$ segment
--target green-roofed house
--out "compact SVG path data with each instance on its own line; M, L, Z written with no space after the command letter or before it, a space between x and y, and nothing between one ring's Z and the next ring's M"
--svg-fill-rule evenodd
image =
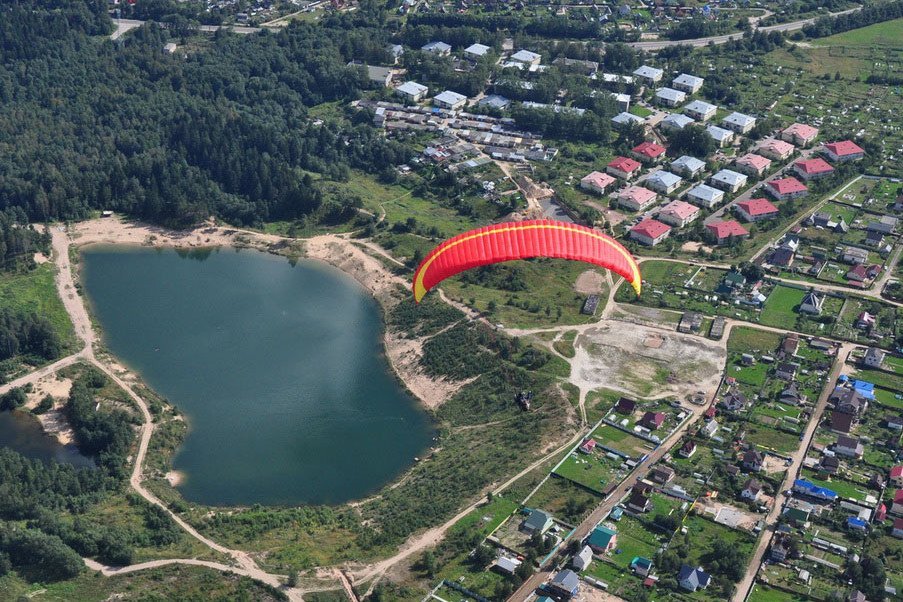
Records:
M543 534L551 528L553 524L553 520L552 515L542 510L533 509L521 526L524 531L531 534L536 533Z
M587 540L587 544L597 554L603 554L611 550L616 546L617 540L617 534L615 530L600 525L593 530Z
M809 521L810 512L805 508L789 507L784 510L783 515L789 520L797 524L803 524Z
M634 557L629 567L634 571L635 574L642 576L647 576L651 572L652 564L653 564L651 560L643 557Z

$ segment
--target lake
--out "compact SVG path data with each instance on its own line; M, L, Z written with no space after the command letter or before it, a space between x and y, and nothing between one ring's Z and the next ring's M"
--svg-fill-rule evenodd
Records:
M395 380L384 354L382 317L378 305L358 283L340 271L315 261L300 261L293 267L286 259L255 251L228 249L183 251L122 247L89 247L82 252L82 282L109 349L186 415L191 429L173 464L187 476L179 488L186 499L211 505L338 503L370 495L406 470L429 445L434 434L429 416Z
M53 461L72 464L78 466L94 466L93 460L80 454L75 445L61 445L56 438L46 434L36 418L22 411L0 412L0 447L8 447L28 458L46 461Z

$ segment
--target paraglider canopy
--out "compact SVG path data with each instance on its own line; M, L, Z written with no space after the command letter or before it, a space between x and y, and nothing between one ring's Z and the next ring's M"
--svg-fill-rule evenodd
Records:
M559 258L587 262L610 270L624 277L639 295L641 291L641 277L638 264L626 248L611 237L593 229L575 224L549 220L528 220L530 221L501 223L468 231L445 241L433 249L422 261L415 272L412 286L415 300L418 304L426 293L443 280L461 272L480 266L514 260L538 257Z

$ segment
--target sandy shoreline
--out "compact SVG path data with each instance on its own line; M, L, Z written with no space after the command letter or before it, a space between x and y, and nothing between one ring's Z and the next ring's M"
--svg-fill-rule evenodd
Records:
M53 408L41 414L35 414L45 433L55 438L61 445L68 445L74 443L74 433L62 411L63 406L68 398L72 380L60 378L54 373L35 382L31 393L27 393L27 399L24 408L32 411L46 395L52 396L54 400Z
M175 231L156 226L134 222L125 222L115 217L78 222L69 229L73 247L97 244L130 245L176 248L233 247L247 248L293 257L302 257L322 261L342 271L357 281L388 311L398 302L397 292L408 288L408 281L387 270L384 263L344 236L327 234L304 239L296 239L209 224L187 231ZM386 356L394 372L412 394L428 409L436 409L466 383L446 381L429 377L419 368L419 360L422 354L422 342L415 339L402 338L387 332L384 337Z

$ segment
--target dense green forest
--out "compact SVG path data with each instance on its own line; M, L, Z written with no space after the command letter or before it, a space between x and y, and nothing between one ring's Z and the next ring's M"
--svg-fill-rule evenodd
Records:
M211 39L209 48L185 55L164 53L168 33L151 24L116 42L96 35L110 29L104 2L70 3L34 0L5 6L0 21L0 137L5 143L5 165L0 174L0 204L21 209L30 221L83 218L92 210L110 208L167 225L186 226L214 214L234 224L258 224L265 220L309 218L317 221L348 218L357 199L325 197L317 182L318 173L330 179L346 180L352 167L375 173L409 158L401 145L384 139L367 123L341 127L308 119L308 107L332 100L351 100L369 85L360 69L346 66L349 60L379 56L385 52L386 34L380 27L381 10L363 7L353 15L337 15L313 25L298 24L279 32L245 37L222 33Z

